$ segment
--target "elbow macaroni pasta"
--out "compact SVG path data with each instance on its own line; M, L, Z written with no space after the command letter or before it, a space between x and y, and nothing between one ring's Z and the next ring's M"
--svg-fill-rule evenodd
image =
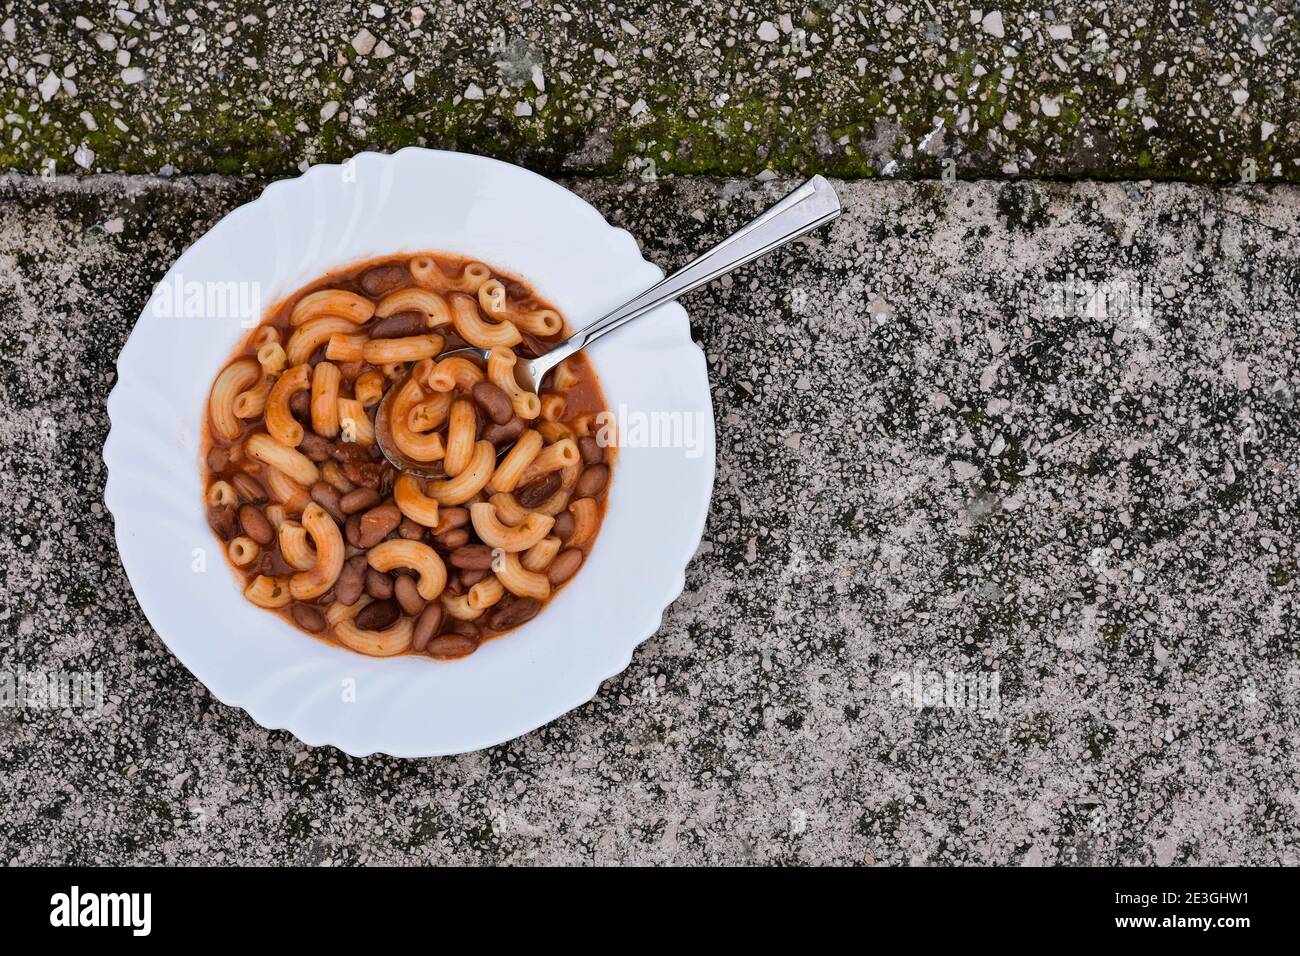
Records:
M485 374L481 368L463 356L452 356L438 362L427 375L427 384L435 392L446 393L458 388L469 391L477 383L485 380Z
M514 445L499 464L490 483L491 490L498 492L511 492L519 483L526 469L537 459L543 448L544 440L539 431L525 430Z
M520 386L515 376L516 357L513 351L505 348L492 348L488 361L488 377L510 398L515 414L522 419L536 419L540 413L541 403L538 396Z
M339 410L341 374L337 366L327 360L316 364L312 374L311 385L310 414L313 431L322 437L333 438L338 435L340 427L340 414Z
M278 469L268 465L264 472L265 481L272 498L284 508L299 515L311 499L306 487L294 481Z
M281 376L272 387L266 401L265 422L268 433L277 441L292 448L301 443L304 433L303 426L295 419L290 409L290 403L296 393L310 387L310 368L305 365L297 365Z
M437 527L439 522L438 501L425 495L421 487L420 479L404 473L395 480L393 492L395 504L405 517L425 527Z
M311 570L316 564L316 554L311 544L305 528L299 523L285 520L278 529L278 538L281 553L286 563L296 570Z
M508 525L498 519L495 505L489 502L478 502L470 506L471 520L479 537L485 544L509 552L524 551L539 543L547 534L554 523L554 518L531 511L515 526Z
M483 318L480 312L477 301L465 295L458 295L452 297L453 324L458 335L471 345L483 348L506 347L518 344L522 338L516 326L509 321L491 322Z
M491 270L483 263L472 261L464 264L458 276L450 277L434 256L417 256L411 260L409 266L412 277L419 286L441 292L461 292L474 295L480 286L491 277Z
M435 550L427 544L403 539L394 539L380 543L369 550L367 558L371 567L379 571L390 571L396 568L411 568L419 574L418 589L420 596L426 600L432 600L439 596L446 585L447 575L445 566Z
M427 334L399 338L372 340L365 344L362 351L362 359L369 364L383 366L397 363L414 362L435 356L443 350L444 338L436 334Z
M368 321L375 312L375 304L365 297L343 290L331 289L318 291L307 295L300 299L293 309L290 316L290 325L297 327L315 319L328 316L344 318L354 325L361 325Z
M213 386L209 400L209 418L214 436L228 442L238 437L243 427L235 414L234 407L236 398L256 383L261 375L261 368L255 360L241 359L228 365L218 376Z
M507 552L502 558L496 572L498 578L506 590L518 597L523 597L544 600L550 597L550 584L546 575L526 569L519 560L516 554Z
M339 527L318 503L313 502L304 508L301 524L314 543L316 560L310 569L296 573L290 578L290 591L293 598L300 601L308 600L321 596L333 586L342 569L345 552L345 546Z
M453 402L449 413L445 456L443 462L446 474L455 477L465 470L469 465L474 453L477 434L477 413L469 400L458 399Z
M486 314L500 321L508 321L518 328L540 337L556 336L561 330L563 323L559 313L551 309L527 310L512 307L508 301L505 286L498 280L492 279L479 286L478 295L480 307Z
M281 472L290 479L303 486L309 486L319 480L319 471L316 465L293 447L278 441L266 432L251 435L246 442L246 449L250 457Z
M451 313L445 298L435 292L421 288L410 287L387 294L378 304L374 313L382 318L409 311L418 312L424 316L426 328L434 328L449 324L452 320Z

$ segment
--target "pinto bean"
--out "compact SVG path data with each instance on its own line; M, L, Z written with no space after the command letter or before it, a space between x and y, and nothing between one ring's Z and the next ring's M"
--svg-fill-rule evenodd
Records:
M404 337L415 335L426 330L425 317L420 312L408 311L395 314L380 320L369 330L369 334L372 339L380 339Z
M486 569L475 569L473 570L463 570L459 572L459 579L462 586L468 590L488 576L491 572Z
M377 490L363 486L355 489L339 498L338 505L342 512L349 515L372 508L382 500Z
M251 504L244 504L238 511L239 524L245 534L261 545L269 545L276 537L275 529L259 508Z
M605 450L594 436L581 436L577 443L584 464L591 465L603 463L605 458Z
M424 531L424 527L407 517L404 516L397 529L399 536L404 539L418 541L423 538Z
M345 524L344 533L345 538L352 547L361 548L360 528L361 516L359 513L348 517Z
M337 600L342 604L349 605L356 603L363 593L366 572L369 568L365 555L357 555L347 560L335 583L335 592Z
M228 540L234 536L237 529L237 521L236 510L233 505L211 506L208 511L208 521L213 530L224 540Z
M340 507L340 494L333 486L321 480L310 487L310 498L318 504L338 522L343 524L346 520L346 515Z
M299 451L314 462L322 462L328 460L332 454L332 444L326 439L310 431L305 431L303 438L298 447Z
M452 529L464 527L469 523L469 511L465 508L453 506L439 509L439 519L434 531L436 535Z
M520 332L522 340L520 351L528 352L533 357L539 357L554 348L553 344L546 342L533 334L521 329Z
M411 282L410 275L405 265L400 263L387 263L367 269L359 278L359 284L365 293L372 296L381 296L389 292L407 285Z
M324 616L318 608L296 601L292 606L290 612L293 619L298 626L307 631L317 633L325 629L326 622Z
M342 470L346 478L354 484L378 491L381 486L383 474L383 466L374 462L359 463L355 462L347 462L342 465Z
M365 591L372 597L382 600L392 598L394 591L394 580L386 574L370 568L365 573Z
M424 651L430 642L441 627L444 614L442 606L436 601L424 608L415 623L413 632L412 649L417 652Z
M609 476L609 466L604 464L597 464L586 467L579 477L574 487L574 498L594 497L600 494L606 486Z
M502 426L509 422L514 415L511 400L504 390L490 381L477 382L473 387L472 394L475 401L487 416L498 426Z
M359 547L369 549L381 541L399 525L402 517L401 513L393 503L385 503L371 509L362 514L360 522Z
M417 616L425 609L426 601L419 595L416 579L410 575L400 574L393 583L393 595L404 613L411 616Z
M336 460L342 463L353 462L365 462L370 460L370 453L366 447L355 442L337 442L332 446L331 454Z
M566 510L556 516L554 524L550 533L563 541L571 537L575 529L575 519L570 511Z
M562 480L559 471L551 471L538 476L518 488L516 492L516 498L521 506L531 509L540 506L560 489Z
M240 496L247 501L258 502L267 500L268 496L266 490L258 479L245 472L239 472L231 477L230 481Z
M489 425L482 430L480 437L485 440L492 442L494 446L499 447L514 441L525 431L525 422L517 416L513 416L509 421L501 425L493 424Z
M230 462L230 453L228 449L223 447L214 445L209 451L206 459L208 467L213 473L218 473L224 470Z
M487 615L486 622L487 627L494 631L503 631L517 626L535 617L540 611L542 607L541 602L534 598L522 598L504 607L496 607Z
M357 615L355 621L357 627L363 630L382 630L395 622L400 615L400 608L393 600L377 600L365 606Z
M452 551L448 557L448 562L454 567L462 569L481 570L490 569L492 564L492 548L485 544L465 544Z
M426 653L435 658L442 659L452 659L467 656L475 651L478 645L476 640L469 636L456 633L447 633L434 638L426 645Z
M571 548L560 552L552 561L546 572L547 578L554 587L563 583L573 576L583 563L584 555L582 551L576 548Z
M434 536L434 544L446 551L453 551L467 544L469 540L469 532L463 528L455 528Z

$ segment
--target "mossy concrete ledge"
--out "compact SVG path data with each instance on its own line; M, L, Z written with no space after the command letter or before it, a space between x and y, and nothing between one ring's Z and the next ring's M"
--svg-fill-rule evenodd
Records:
M420 3L217 0L196 5L119 0L108 3L25 3L0 23L0 166L27 172L243 173L282 175L366 149L388 150L415 144L466 150L511 160L549 174L620 175L822 173L844 177L1001 177L1293 181L1300 177L1300 124L1293 122L1300 81L1296 5L1185 0L1170 5L1111 0L1061 0L1051 5L1011 0L976 9L964 3L892 0L871 4L652 3Z
M1297 762L1300 475L1300 344L1294 318L1300 190L1288 186L1218 189L1183 184L838 182L847 212L835 225L687 297L693 332L706 354L718 428L716 485L705 536L661 628L588 703L535 733L480 753L440 760L353 759L266 729L212 698L148 627L116 558L100 455L115 359L157 280L185 246L259 187L242 179L96 177L52 180L0 176L0 462L0 673L82 672L103 679L101 708L0 707L0 860L10 863L707 863L1300 864ZM676 267L772 202L794 182L676 178L648 184L635 178L567 181L665 268Z

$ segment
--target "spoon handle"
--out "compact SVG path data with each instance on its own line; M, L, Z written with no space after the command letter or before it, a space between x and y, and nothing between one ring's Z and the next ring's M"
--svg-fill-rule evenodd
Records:
M542 357L548 370L564 359L635 318L806 234L838 217L842 211L838 197L829 182L819 175L811 178L759 216L673 274L666 277L626 303L580 331Z

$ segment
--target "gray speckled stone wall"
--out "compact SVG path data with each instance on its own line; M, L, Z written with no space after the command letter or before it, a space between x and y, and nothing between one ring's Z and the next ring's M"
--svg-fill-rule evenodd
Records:
M0 858L8 862L405 862L1296 863L1300 810L1296 612L1297 421L1296 228L1300 194L1288 187L1217 190L1173 184L857 183L840 186L849 212L831 231L698 292L685 302L708 359L719 426L717 485L706 536L661 630L587 706L524 738L479 754L439 760L352 759L258 727L242 712L217 704L150 632L116 559L99 455L115 356L152 287L181 248L256 188L227 178L43 180L0 178L0 463L0 668L101 672L106 712L0 708ZM683 179L569 184L642 241L648 257L670 268L760 209L789 184Z
M314 162L338 162L361 150L423 145L491 154L552 175L821 173L849 177L935 178L948 163L964 177L1068 177L1188 179L1205 182L1300 180L1300 128L1293 109L1300 86L1296 7L1290 2L1079 0L1006 0L973 6L961 0L891 0L873 3L692 0L553 3L540 0L390 3L367 0L208 0L190 5L133 0L74 4L12 1L0 9L0 167L18 170L289 174Z

